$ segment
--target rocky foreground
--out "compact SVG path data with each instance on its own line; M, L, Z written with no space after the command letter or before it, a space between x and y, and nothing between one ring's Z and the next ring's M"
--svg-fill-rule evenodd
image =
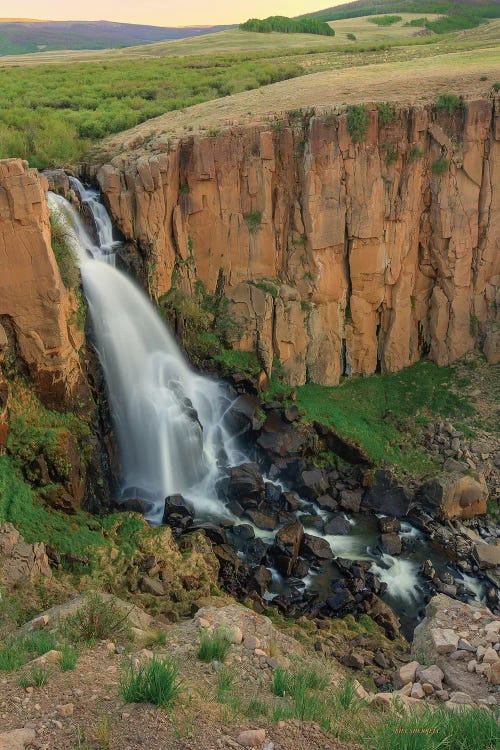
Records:
M295 750L298 746L319 750L355 750L363 745L369 729L375 738L383 722L400 721L417 710L441 711L443 706L456 713L474 707L493 715L500 704L500 618L483 606L462 604L441 594L430 600L426 617L418 627L411 650L402 643L395 647L376 629L371 634L345 630L342 640L348 652L340 661L325 645L336 643L331 621L306 621L292 625L278 618L274 622L225 596L201 598L193 607L194 617L176 623L108 594L78 596L42 612L13 632L5 633L0 653L0 750L66 750L77 747L129 750L175 748L186 750L256 747L262 750ZM123 675L163 658L172 659L179 671L180 692L168 708L123 698ZM48 559L43 545L28 545L9 528L3 531L3 541L15 540L17 559L3 547L2 566L17 583L17 590L47 578ZM379 693L370 682L370 662L384 665L394 687ZM223 634L225 653L202 655L199 645ZM300 707L291 686L299 674L308 681ZM15 663L15 650L26 655ZM280 688L280 680L290 680L289 687Z

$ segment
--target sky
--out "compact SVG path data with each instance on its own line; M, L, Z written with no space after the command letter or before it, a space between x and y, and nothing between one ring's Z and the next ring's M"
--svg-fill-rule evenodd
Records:
M177 0L86 0L82 3L69 3L65 0L0 0L0 17L60 20L108 20L132 23L166 26L234 24L244 21L251 17L265 17L271 15L295 16L335 5L342 4L342 0L231 0L188 0L184 2Z

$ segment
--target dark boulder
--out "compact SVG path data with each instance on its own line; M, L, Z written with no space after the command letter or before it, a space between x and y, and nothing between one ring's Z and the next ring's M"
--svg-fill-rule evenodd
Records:
M227 541L225 532L221 527L209 522L204 523L194 524L186 528L186 533L193 533L198 531L203 532L215 545L226 545Z
M256 396L245 394L239 396L232 404L226 416L225 421L226 426L233 435L243 434L253 430L253 421L256 413L259 407L259 400Z
M324 523L324 519L322 516L313 514L307 514L305 515L301 515L300 518L304 526L323 532Z
M314 469L310 470L306 470L301 473L301 484L300 491L303 496L314 501L320 496L326 494L329 488L328 483L323 473L320 469Z
M300 496L295 492L283 492L280 499L280 503L284 510L288 511L293 512L297 511L300 506Z
M283 418L286 422L291 423L297 421L300 417L300 413L299 408L295 405L293 405L283 410Z
M250 524L240 524L236 525L232 528L232 532L241 539L245 541L255 538L255 532L253 528Z
M268 551L268 547L260 538L256 537L248 542L245 546L245 559L252 565L260 565L264 560Z
M247 587L250 592L255 591L261 596L266 592L272 579L272 574L264 565L260 565L255 569L253 570L250 578Z
M275 536L274 543L269 551L269 556L280 573L287 577L291 575L297 562L300 549L304 534L303 528L300 522L296 521L286 525L279 530Z
M401 528L401 523L399 518L389 517L385 517L387 516L378 519L378 527L381 533L385 534L392 533L398 533Z
M339 588L339 589L333 592L332 595L327 598L326 602L331 611L337 615L344 612L350 611L354 608L355 600L353 596L347 588Z
M304 534L300 551L303 556L310 559L328 560L333 558L333 553L329 544L326 540L320 537L308 534Z
M331 512L337 510L338 505L336 501L330 495L326 494L325 495L321 495L315 499L315 503L321 508L319 509L325 510Z
M276 528L277 522L277 516L269 509L246 509L245 514L257 528L264 530L272 531Z
M128 499L119 502L117 505L118 510L124 512L134 512L144 514L148 507L148 503L138 498Z
M400 537L395 533L383 533L380 538L380 544L382 551L390 555L397 555L401 554L402 550L402 545Z
M167 525L179 528L184 529L191 525L195 515L193 506L179 494L176 495L168 496L165 500L164 512L162 522Z
M410 509L412 502L411 495L386 471L380 470L375 472L374 481L372 485L365 492L361 505L363 511L370 511L398 518L406 516Z
M242 498L262 498L265 488L264 480L257 464L248 462L230 469L229 481L227 488L228 497L232 500L236 500L241 502Z
M353 513L357 513L360 511L362 500L362 491L359 489L342 489L340 493L339 502L340 506L345 510Z
M266 482L265 487L265 496L266 502L273 506L279 506L282 493L281 487L271 482Z
M349 522L344 515L339 513L334 515L324 526L324 533L331 535L349 535L351 532L351 526Z

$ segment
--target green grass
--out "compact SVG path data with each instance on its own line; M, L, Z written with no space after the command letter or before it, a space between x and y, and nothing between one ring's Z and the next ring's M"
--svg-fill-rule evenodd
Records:
M348 131L354 143L358 143L364 140L368 131L369 121L368 112L365 105L352 105L348 107L347 114L347 125Z
M128 703L151 703L155 705L164 707L172 703L180 692L179 669L170 658L161 659L155 657L138 666L125 668L120 681L120 692L124 700Z
M34 667L30 670L31 680L33 685L39 687L47 684L50 674L49 670L44 667Z
M90 646L101 640L120 637L126 639L130 638L126 617L123 611L111 600L104 600L97 594L89 594L85 603L75 614L66 617L62 626L62 631L65 637L72 643L83 643Z
M375 24L379 26L390 26L400 22L404 19L398 15L386 15L384 16L378 16L370 18L370 22Z
M283 16L271 16L264 19L253 18L240 25L240 29L244 31L263 33L268 33L277 32L290 34L291 33L310 34L328 36L335 36L335 31L325 22L317 19L311 18L296 19Z
M77 649L73 646L68 644L64 644L61 648L62 656L60 662L60 667L62 671L72 671L75 669L78 659L79 653Z
M367 730L365 738L375 750L493 750L500 747L500 729L492 712L477 708L464 708L457 712L440 707L436 709L424 709L398 713L388 712L383 721L375 725L372 731Z
M436 102L436 108L439 110L444 110L448 112L448 114L452 115L462 108L463 103L462 98L458 96L453 94L441 94L438 98Z
M247 224L250 233L254 234L260 231L262 223L262 212L258 211L252 211L254 212L245 213L243 217Z
M16 671L22 667L25 663L54 649L58 648L57 638L53 634L42 631L35 631L23 637L17 636L6 638L0 647L0 672L9 672Z
M220 628L212 633L203 628L200 634L200 641L197 653L198 659L204 662L210 662L215 660L223 663L231 647L227 632L224 628Z
M450 164L449 160L443 157L442 157L432 163L431 168L432 173L436 175L443 175L448 171Z
M438 416L453 418L458 415L462 418L471 414L472 408L462 393L464 382L457 377L453 368L441 368L428 361L422 361L396 374L378 375L367 378L346 380L341 386L333 387L310 384L297 388L298 404L305 414L306 422L315 420L333 428L340 436L362 447L370 459L379 465L390 464L399 472L420 477L437 469L430 456L417 444L422 427L430 420Z
M51 233L51 245L58 264L62 280L67 289L74 289L79 287L80 283L80 273L68 240L67 231L63 223L56 214L51 213L50 217Z

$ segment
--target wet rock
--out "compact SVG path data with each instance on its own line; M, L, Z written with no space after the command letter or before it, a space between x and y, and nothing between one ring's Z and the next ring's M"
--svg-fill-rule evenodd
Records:
M402 550L402 545L400 537L395 533L385 533L381 535L381 547L384 552L390 555L397 555L401 554Z
M371 487L368 488L364 494L361 506L363 510L369 510L376 513L381 513L393 517L400 518L407 515L411 506L411 498L407 491L396 482L396 481L388 472L380 470L375 472L374 481Z
M296 421L300 418L300 411L296 405L292 405L292 406L287 408L283 410L283 417L287 422L292 423Z
M331 611L337 614L343 611L351 610L355 602L353 595L345 588L337 591L327 598L326 602Z
M360 511L362 499L362 491L358 489L359 490L353 490L345 489L340 492L339 505L345 510L353 513L357 513Z
M128 499L118 503L118 507L120 511L125 512L134 512L142 514L142 515L146 512L148 505L146 502L138 498Z
M227 538L225 532L221 527L209 522L191 525L187 528L186 533L193 533L199 531L203 532L215 545L225 545L227 542Z
M382 534L387 534L398 533L401 528L401 522L399 518L389 517L383 517L378 519L378 528Z
M324 525L324 533L330 535L341 535L343 536L351 534L351 525L348 521L343 514L336 514Z
M245 514L258 529L273 531L276 527L277 523L277 516L271 512L267 512L260 510L246 510Z
M287 577L291 575L297 563L299 553L304 536L303 526L299 521L295 521L286 525L279 530L275 536L274 543L269 552L271 558L274 562L278 571Z
M240 524L233 527L232 532L236 535L242 540L247 541L255 537L255 532L253 528L250 524Z
M192 504L185 500L181 494L169 496L165 499L164 512L162 522L167 525L184 529L188 527L192 523L195 514Z
M314 470L303 471L301 475L301 494L306 498L314 500L320 496L325 494L329 488L328 483L322 471L318 469L312 469Z
M245 557L247 561L251 564L259 564L263 561L266 556L268 549L267 545L259 538L254 538L248 542L245 546Z
M256 591L261 596L263 596L272 580L271 573L265 566L261 565L253 571L248 584L248 591Z
M320 495L314 502L319 506L321 510L325 510L331 512L337 510L338 504L331 495Z
M229 498L234 500L241 501L241 498L249 497L250 498L262 498L265 488L265 483L259 468L256 463L245 463L230 469L229 481L227 490Z
M310 558L316 558L322 560L333 559L333 553L329 544L326 540L316 536L308 534L304 534L301 546L301 554Z

